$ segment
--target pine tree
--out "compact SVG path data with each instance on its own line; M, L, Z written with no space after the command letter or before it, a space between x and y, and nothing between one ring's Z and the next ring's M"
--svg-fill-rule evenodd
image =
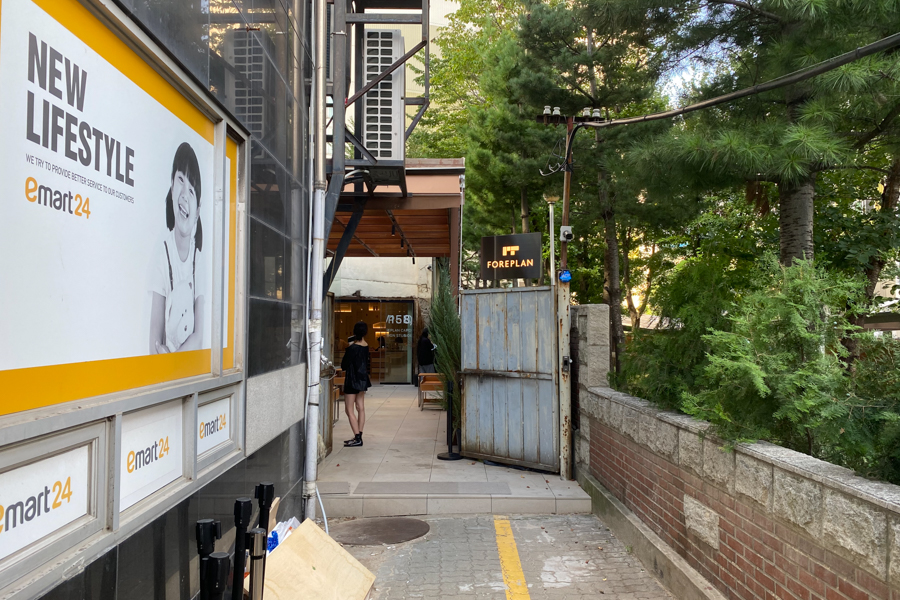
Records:
M604 117L637 114L663 108L655 87L662 62L647 53L653 39L639 28L622 27L623 22L597 10L590 0L550 4L530 3L528 16L520 21L523 70L513 83L532 104L559 106L564 114L577 115L584 109L599 110ZM603 299L610 305L614 369L618 373L625 346L622 313L620 219L637 220L642 211L636 209L638 204L648 200L634 174L623 162L622 156L637 139L668 127L665 122L589 136L585 133L575 140L575 174L572 193L573 224L580 232L576 236L580 244L598 234L605 250L603 261ZM586 288L585 282L573 279L573 290ZM589 299L577 296L578 302Z
M774 186L780 224L780 259L783 264L814 256L814 210L817 181L823 172L837 168L859 167L860 152L890 135L900 114L900 66L894 53L868 57L806 82L723 105L686 119L683 128L649 150L654 164L693 170L700 174L753 183L756 190ZM643 15L648 27L660 26L667 42L655 52L670 64L689 59L710 69L711 75L697 85L685 101L701 100L754 85L801 69L885 37L900 29L900 4L895 0L765 0L754 2L723 0L695 0L687 3L668 0L601 0L602 10Z

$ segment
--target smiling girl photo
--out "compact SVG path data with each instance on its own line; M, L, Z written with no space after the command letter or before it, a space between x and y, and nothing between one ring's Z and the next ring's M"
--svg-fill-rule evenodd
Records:
M202 291L197 288L197 282L205 280L197 273L204 263L202 252L202 227L199 215L201 192L200 171L196 154L186 141L178 147L173 162L170 187L166 200L166 221L167 231L154 251L151 269L150 293L152 297L150 319L149 353L154 354L201 349L203 344L204 299Z

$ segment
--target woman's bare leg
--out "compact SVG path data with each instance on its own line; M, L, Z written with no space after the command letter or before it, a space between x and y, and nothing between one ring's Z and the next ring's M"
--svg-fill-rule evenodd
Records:
M361 428L358 423L356 415L354 413L353 407L356 405L357 399L361 394L345 394L345 412L354 435L360 434ZM364 420L364 414L363 416L363 422Z
M363 432L365 423L365 409L364 407L365 391L362 391L355 395L354 403L358 414L357 421L358 431L359 433Z

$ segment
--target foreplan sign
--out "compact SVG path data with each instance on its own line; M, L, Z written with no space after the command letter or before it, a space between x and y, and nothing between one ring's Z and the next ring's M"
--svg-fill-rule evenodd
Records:
M487 237L483 237L481 241L481 279L486 280L515 279L523 278L528 279L535 279L541 276L542 249L540 233L529 233Z

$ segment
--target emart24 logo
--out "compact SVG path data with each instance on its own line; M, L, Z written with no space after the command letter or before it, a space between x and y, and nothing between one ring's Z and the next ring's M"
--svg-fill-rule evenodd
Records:
M127 456L127 470L130 475L136 471L168 456L170 452L169 445L169 437L165 436L144 449L130 451Z
M221 414L209 421L200 423L199 430L199 437L201 440L213 435L226 428L227 423L225 414Z
M0 506L0 535L7 533L17 527L43 517L71 502L72 494L71 477L67 477L65 483L57 481L50 486L45 485L42 490L26 499Z

